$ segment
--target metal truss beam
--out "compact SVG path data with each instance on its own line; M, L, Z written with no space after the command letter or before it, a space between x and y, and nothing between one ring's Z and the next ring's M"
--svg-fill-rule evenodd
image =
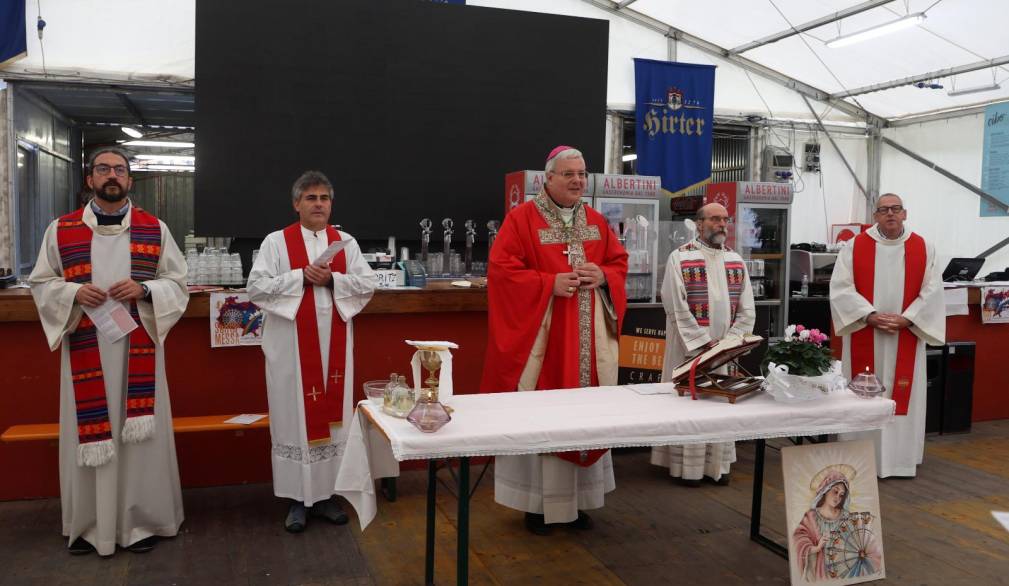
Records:
M752 42L741 45L730 50L730 54L739 54L767 44L773 43L806 31L811 30L847 17L855 15L889 3L894 0L870 0L834 13L767 36Z
M731 54L729 50L714 44L631 9L618 9L619 4L611 0L582 0L590 5L628 20L646 28L667 36L701 51L731 63L812 99L825 103L872 126L881 127L887 125L885 120L849 102L832 98L830 94L775 70L738 55Z
M920 155L911 151L893 140L886 137L882 137L882 142L887 145L892 147L900 152L949 179L955 183L977 195L982 199L993 206L1006 212L1009 212L1009 206L988 193L969 182Z
M934 71L899 79L865 86L842 92L831 94L831 98L840 99L903 86L923 81L955 76L955 75L1009 64L1009 55L989 60L985 60L954 67Z

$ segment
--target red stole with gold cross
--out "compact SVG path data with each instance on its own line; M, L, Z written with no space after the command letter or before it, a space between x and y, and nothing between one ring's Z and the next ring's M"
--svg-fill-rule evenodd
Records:
M896 415L907 415L913 379L918 339L908 327L899 331L892 397L897 404ZM912 232L904 244L904 279L902 311L906 310L919 294L924 280L927 254L924 239ZM876 253L876 240L867 233L862 233L855 238L853 252L853 272L856 291L871 304L873 303ZM851 376L869 369L879 375L875 363L874 344L875 328L866 326L851 335Z
M337 380L344 375L346 359L346 323L340 316L335 305L332 312L328 358L328 372L323 373L320 343L318 333L318 323L314 295L314 286L304 286L302 301L295 317L307 439L309 443L328 443L330 439L330 423L342 422L344 394L343 382ZM305 242L300 223L294 223L283 230L291 270L303 269L309 264ZM346 255L342 250L328 263L329 270L336 273L346 273ZM340 240L339 232L331 226L327 226L326 231L329 243Z

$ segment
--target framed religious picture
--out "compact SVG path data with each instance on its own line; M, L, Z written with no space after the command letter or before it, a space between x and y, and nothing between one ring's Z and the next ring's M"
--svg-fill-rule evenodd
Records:
M872 440L851 441L786 447L782 449L782 463L784 478L790 577L792 586L809 584L842 585L861 583L885 578L882 532L874 451Z

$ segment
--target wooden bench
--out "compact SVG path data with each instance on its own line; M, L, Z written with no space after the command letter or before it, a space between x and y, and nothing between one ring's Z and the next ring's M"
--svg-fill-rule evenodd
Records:
M251 424L243 424L225 423L226 420L231 419L235 415L213 415L209 416L185 417L174 417L173 422L173 428L176 433L181 433L215 431L236 431L269 427L269 418L265 417ZM7 442L54 440L58 439L59 433L59 423L48 423L46 424L27 424L10 426L0 437L0 441Z

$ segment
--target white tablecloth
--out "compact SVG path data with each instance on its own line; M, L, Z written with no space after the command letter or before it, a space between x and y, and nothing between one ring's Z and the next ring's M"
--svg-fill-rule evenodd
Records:
M640 394L633 389L648 391L672 389L672 384L620 386L585 389L453 396L453 420L435 434L422 433L405 420L385 415L377 406L362 402L354 419L336 483L336 491L347 498L356 509L363 529L377 513L373 478L398 476L398 461L469 456L512 455L603 448L720 442L790 436L831 434L879 428L892 420L896 403L887 399L862 400L848 393L828 396L821 400L795 404L778 403L761 391L730 405L722 398L693 399L672 394ZM377 431L362 410L367 410L382 432Z

